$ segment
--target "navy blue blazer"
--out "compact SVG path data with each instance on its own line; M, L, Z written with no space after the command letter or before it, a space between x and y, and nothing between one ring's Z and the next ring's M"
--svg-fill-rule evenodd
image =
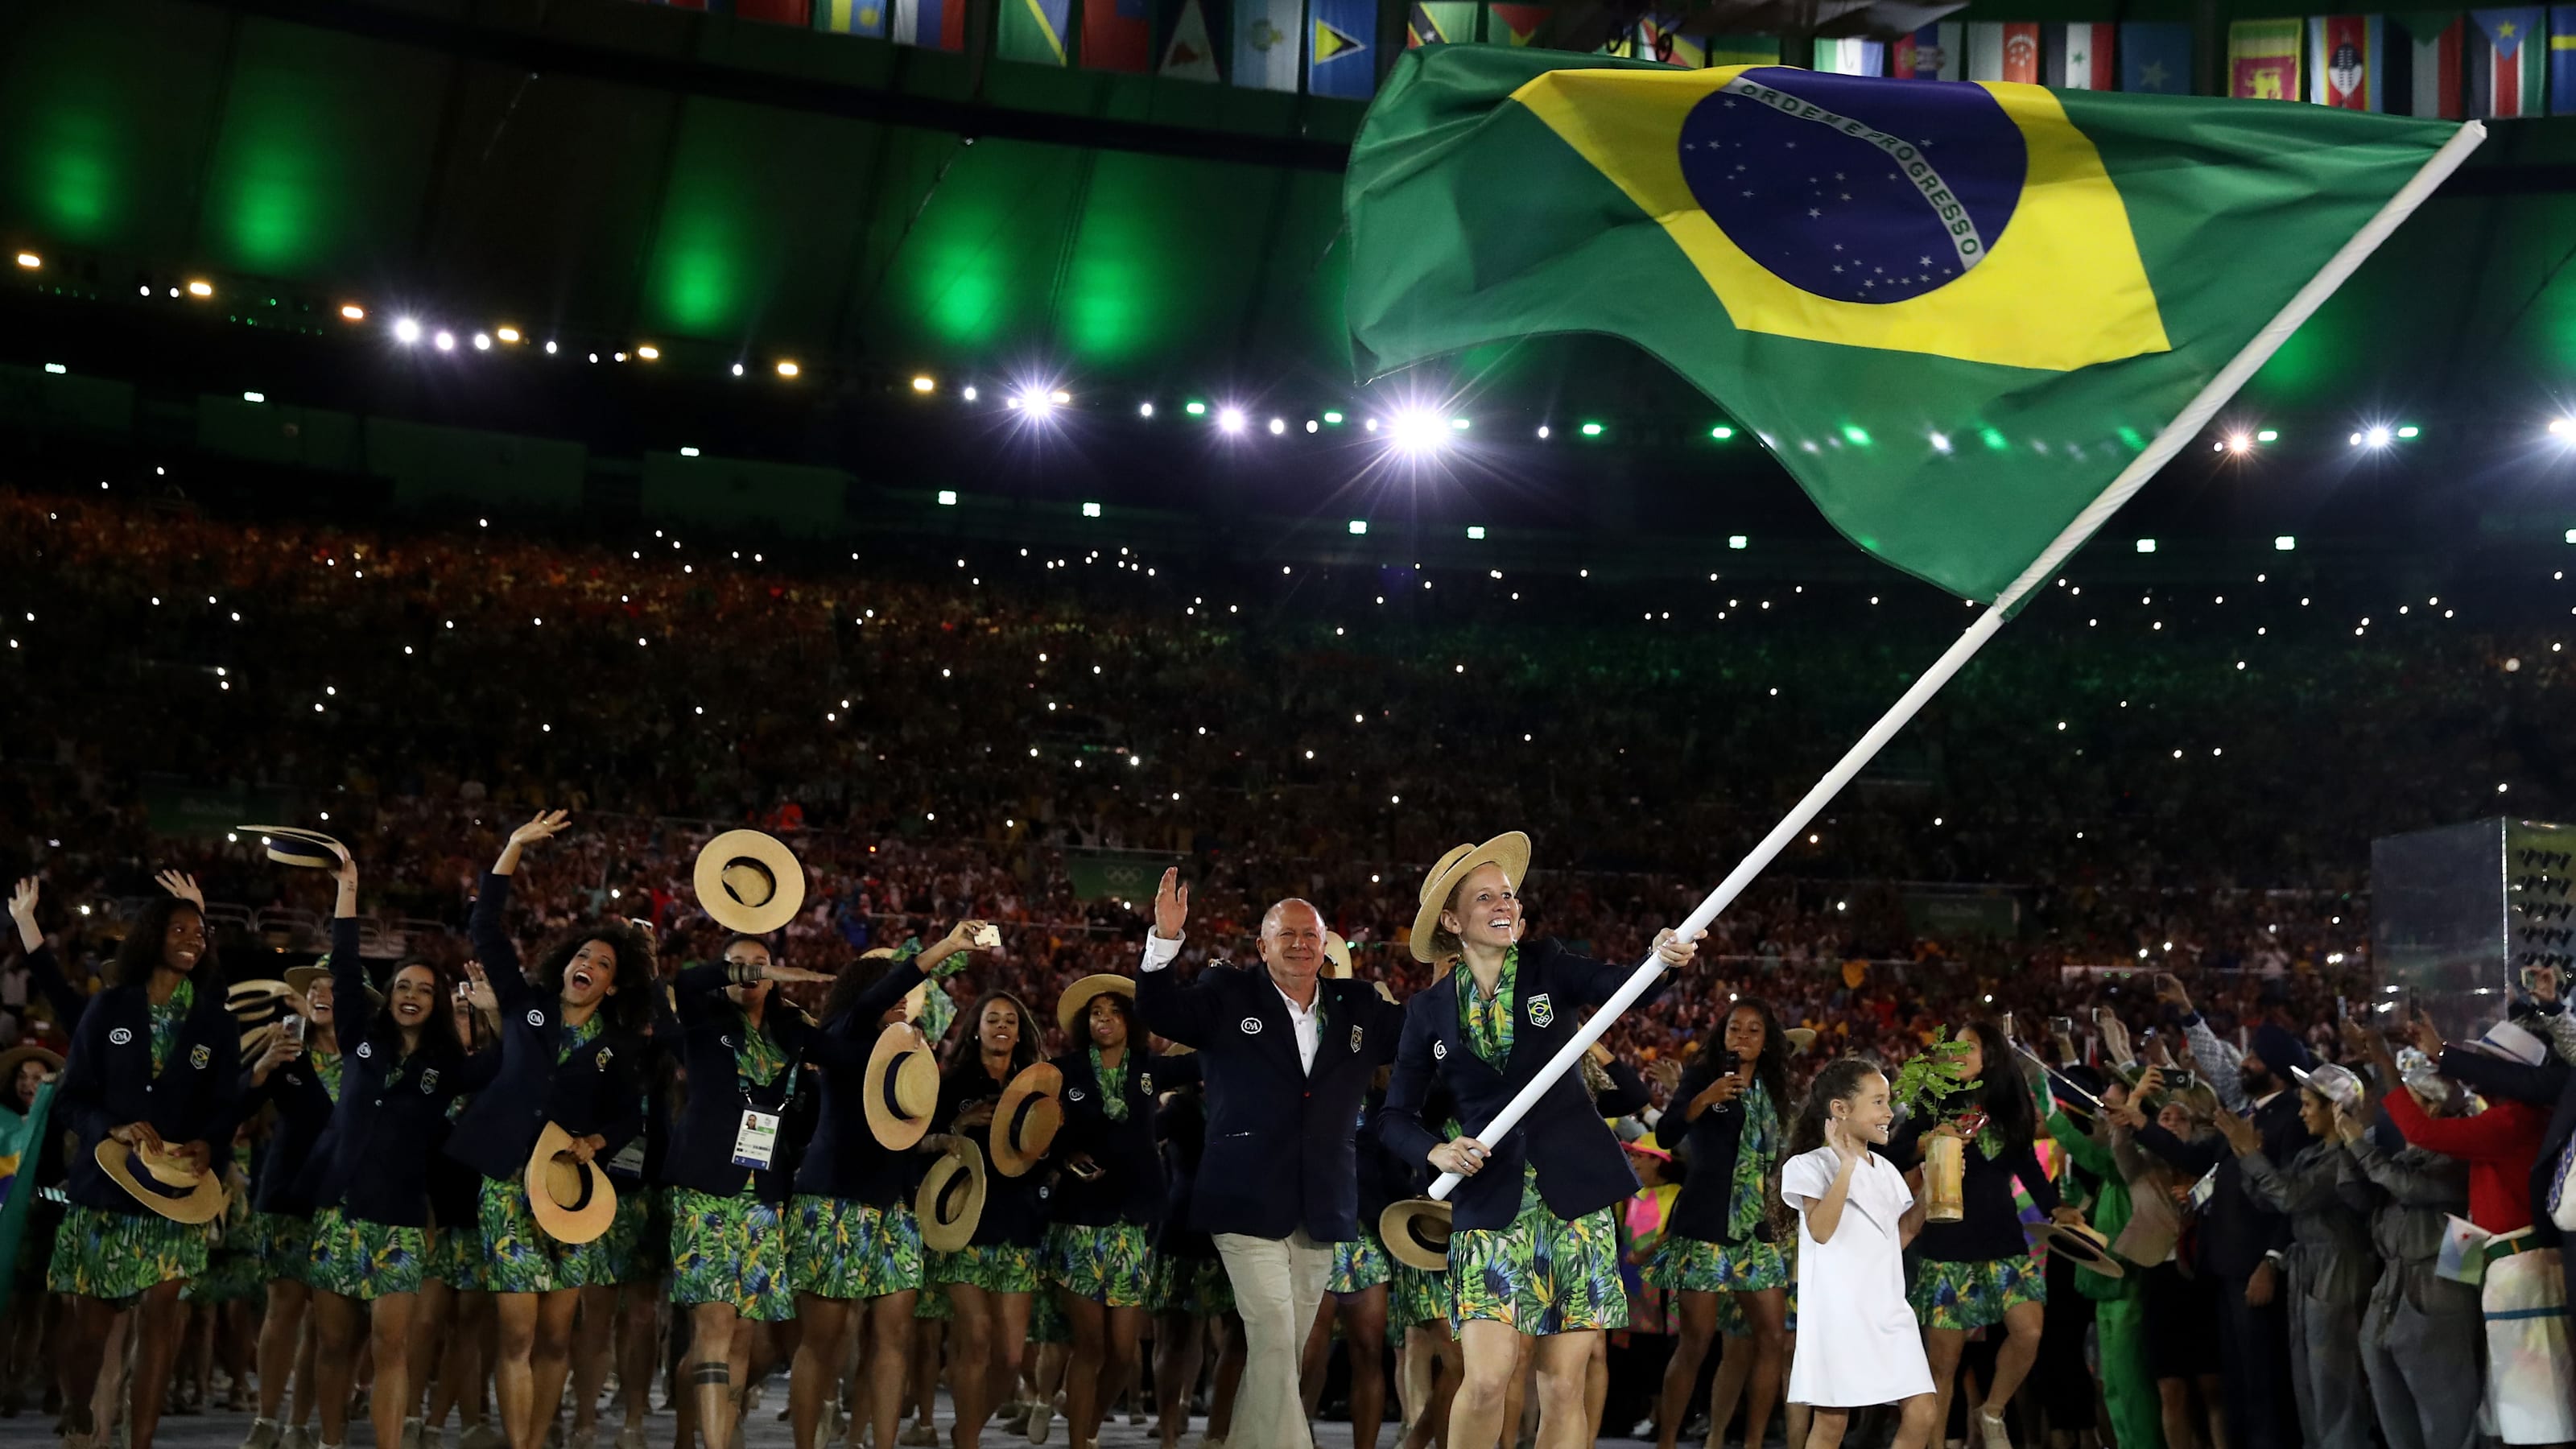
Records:
M267 1138L255 1161L250 1182L251 1204L255 1211L298 1217L309 1216L314 1206L312 1178L316 1157L327 1134L336 1105L309 1050L272 1070L265 1082L254 1084L247 1063L242 1071L238 1113L245 1120L267 1105L276 1107Z
M929 1160L922 1152L889 1150L869 1130L864 1109L865 1065L884 1029L882 1018L925 976L910 958L888 968L878 981L859 993L847 1008L807 1035L806 1050L820 1081L818 1116L794 1179L794 1193L855 1201L879 1208L909 1201Z
M95 997L77 1025L52 1110L78 1140L67 1158L66 1193L75 1204L129 1214L148 1211L98 1166L93 1151L115 1126L148 1121L166 1144L207 1143L212 1163L226 1162L240 1110L239 1032L224 1004L225 988L213 970L191 980L194 1002L157 1077L151 1066L150 1003L143 984L112 987Z
M335 1027L344 1049L341 1088L327 1131L315 1148L299 1186L306 1201L314 1207L339 1205L350 1218L394 1226L419 1227L428 1225L430 1165L448 1138L448 1109L455 1096L485 1088L499 1068L498 1050L475 1057L427 1048L403 1057L400 1032L389 1012L379 1012L367 992L368 974L360 954L357 921L335 918L332 963ZM448 1004L440 1000L432 1009L445 1012Z
M1042 1242L1051 1206L1053 1176L1044 1163L1033 1164L1027 1172L1016 1178L1003 1175L990 1164L988 1127L969 1128L966 1133L987 1160L985 1208L969 1246L1015 1245L1034 1248ZM966 1108L982 1102L997 1102L1005 1084L993 1082L970 1039L960 1044L961 1057L943 1073L938 1107L931 1129L934 1133L949 1134L958 1115Z
M1311 1074L1302 1064L1286 1002L1264 967L1207 966L1184 986L1175 964L1137 975L1137 1011L1150 1030L1198 1050L1207 1106L1205 1146L1191 1200L1191 1225L1201 1231L1284 1239L1301 1227L1317 1241L1350 1241L1359 1237L1355 1140L1363 1095L1394 1052L1404 1013L1361 980L1319 979L1319 1047Z
M1599 1004L1624 984L1634 967L1578 957L1551 938L1521 945L1516 966L1512 1050L1499 1072L1468 1049L1460 1033L1458 985L1464 966L1417 994L1407 1003L1402 1038L1379 1131L1386 1143L1406 1159L1427 1163L1429 1151L1449 1139L1424 1120L1421 1109L1435 1082L1448 1086L1466 1132L1492 1149L1482 1169L1452 1192L1454 1229L1506 1229L1518 1214L1525 1163L1536 1164L1538 1192L1552 1213L1569 1221L1622 1200L1637 1191L1639 1182L1576 1069L1561 1074L1517 1126L1498 1143L1482 1137L1482 1129L1577 1031L1576 1007ZM1670 978L1664 972L1639 1002L1652 1001Z
M1110 1120L1087 1050L1068 1053L1052 1060L1063 1076L1062 1123L1050 1153L1059 1162L1085 1152L1103 1173L1088 1182L1067 1170L1056 1180L1053 1221L1091 1227L1119 1223L1159 1226L1169 1190L1156 1140L1156 1096L1175 1086L1198 1080L1197 1054L1169 1057L1130 1049L1124 1092L1128 1112L1124 1122Z
M603 1165L643 1128L642 1042L610 1028L557 1064L560 1047L559 1000L544 996L522 974L518 952L503 925L510 878L486 872L469 921L469 934L500 1008L501 1064L488 1087L477 1092L450 1135L446 1152L492 1179L520 1178L547 1122L553 1121L575 1136L599 1135L606 1142L596 1159Z
M1209 1234L1191 1225L1194 1186L1204 1151L1206 1122L1203 1094L1198 1089L1177 1092L1157 1110L1157 1131L1161 1138L1167 1186L1160 1228L1154 1244L1158 1252L1175 1257L1211 1259L1218 1255Z
M778 1077L767 1087L755 1087L741 1077L734 1051L751 1025L742 1010L721 993L731 984L731 966L718 960L681 970L673 986L681 1032L680 1051L690 1089L661 1168L663 1183L729 1198L753 1182L759 1202L785 1204L793 1178L789 1163L792 1141L781 1125L770 1168L756 1171L734 1165L733 1150L746 1109L783 1115L799 1083L811 1027L801 1010L774 990L764 1010L764 1031L788 1058Z

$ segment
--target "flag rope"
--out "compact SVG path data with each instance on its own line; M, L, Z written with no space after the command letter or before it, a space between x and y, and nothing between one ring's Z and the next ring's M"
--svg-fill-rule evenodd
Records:
M1975 654L1999 630L2015 604L2050 577L2236 394L2246 381L2465 160L2486 135L2480 122L2466 122L2201 390L1946 651L1806 794L1674 931L1685 940L1706 928ZM1649 987L1664 968L1651 949L1633 972L1492 1120L1470 1135L1489 1146L1511 1131L1534 1104ZM1444 1200L1462 1179L1444 1172L1429 1190L1431 1198Z

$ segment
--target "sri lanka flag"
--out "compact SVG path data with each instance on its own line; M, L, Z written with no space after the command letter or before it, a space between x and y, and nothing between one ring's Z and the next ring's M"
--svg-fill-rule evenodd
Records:
M2470 115L2485 118L2518 118L2542 114L2546 44L2544 10L2538 7L2473 11L2469 49Z
M1350 251L1344 304L1358 373L1367 378L1498 341L1552 333L1612 334L1673 368L1762 441L1840 531L1884 561L1973 600L2004 597L2132 468L2187 436L2296 322L2376 240L2418 175L2438 182L2477 139L2458 124L2183 97L1852 77L1779 67L1720 67L1699 71L1487 46L1421 48L1399 57L1355 140L1344 192Z

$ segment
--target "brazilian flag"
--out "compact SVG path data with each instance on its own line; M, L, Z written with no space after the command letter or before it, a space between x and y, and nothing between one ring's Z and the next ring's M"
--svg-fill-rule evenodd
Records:
M1348 326L1365 376L1497 340L1564 331L1619 335L1663 359L1753 430L1843 533L1888 562L1964 596L1993 601L2006 592L2113 483L2132 488L2280 341L2265 331L2298 297L2303 311L2377 238L2477 141L2454 122L1988 82L1892 81L1742 64L1698 71L1500 48L1439 47L1401 55L1364 122L1347 174Z

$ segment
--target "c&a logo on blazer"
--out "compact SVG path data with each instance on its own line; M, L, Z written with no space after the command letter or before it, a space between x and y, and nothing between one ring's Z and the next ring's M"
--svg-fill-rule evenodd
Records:
M1239 1022L1239 1028L1244 1035L1258 1035L1261 1031L1264 1025L1257 1017L1247 1016Z
M132 1042L134 1035L129 1028L117 1027L110 1032L108 1039L112 1045L122 1046Z
M1554 1017L1552 1001L1549 993L1542 992L1531 997L1528 1004L1528 1020L1531 1025L1544 1028L1552 1024Z

